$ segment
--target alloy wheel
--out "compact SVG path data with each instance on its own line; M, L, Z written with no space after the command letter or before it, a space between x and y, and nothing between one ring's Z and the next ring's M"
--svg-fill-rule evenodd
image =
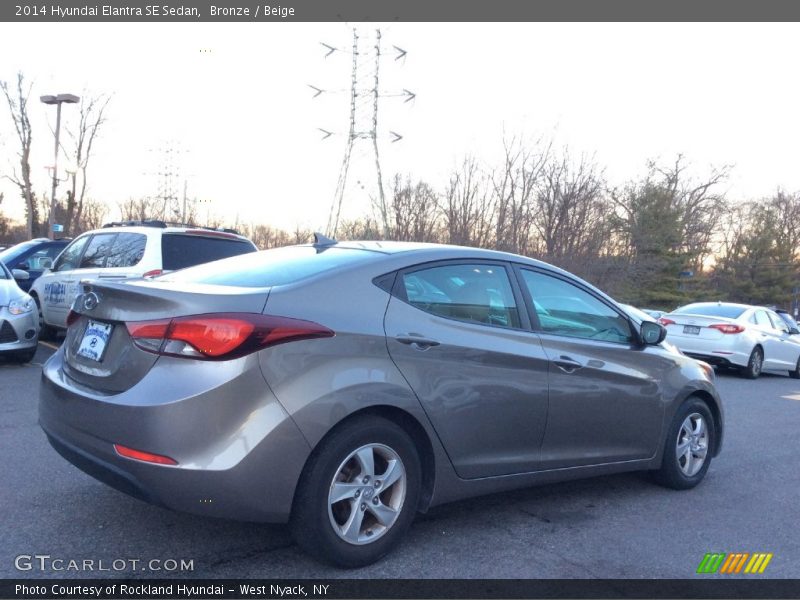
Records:
M708 427L703 415L695 412L687 416L678 432L676 447L676 457L682 473L688 477L693 477L701 470L706 460L709 438Z
M356 545L372 543L381 537L393 526L401 512L406 494L406 471L400 456L391 448L382 444L367 444L351 452L338 468L330 486L328 498L328 510L330 522L337 535L346 542Z

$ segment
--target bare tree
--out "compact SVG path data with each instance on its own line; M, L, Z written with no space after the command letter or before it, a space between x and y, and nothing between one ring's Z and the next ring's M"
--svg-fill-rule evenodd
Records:
M604 251L609 242L610 228L608 222L609 204L605 196L605 182L602 173L593 161L583 155L578 162L573 162L568 151L564 150L560 158L551 158L543 169L542 181L535 194L535 206L530 221L540 240L539 253L544 259L581 274L588 275L590 266Z
M126 201L117 204L120 212L120 217L122 221L135 220L146 220L154 218L152 215L154 210L158 208L159 201L149 198L130 198Z
M494 204L490 178L483 173L474 157L466 157L459 168L452 173L446 189L441 209L444 220L444 229L448 243L481 247L491 247L492 237Z
M84 92L81 97L81 101L78 128L75 132L67 127L67 131L74 144L73 154L76 170L70 174L71 188L67 194L67 200L65 222L65 233L70 233L74 223L81 221L84 208L84 200L87 188L87 170L92 153L93 145L100 129L105 122L104 114L110 100L110 96L101 95L97 96L91 96Z
M12 168L12 175L6 177L19 188L25 203L27 234L29 239L34 237L34 228L38 229L39 223L39 213L32 187L30 161L30 156L32 137L32 130L28 115L28 100L31 92L32 84L26 86L23 73L19 72L17 76L17 84L16 89L12 90L6 81L0 82L0 86L5 96L19 142L19 173L16 167Z
M495 200L495 241L497 249L529 255L533 250L529 237L534 216L534 201L536 190L548 161L550 153L550 143L544 144L541 139L529 146L515 138L504 140L504 165L493 174L492 181Z
M420 181L413 185L409 176L404 182L399 174L394 177L391 207L393 222L391 229L391 239L403 241L431 242L436 241L438 225L439 200L437 194L427 183Z

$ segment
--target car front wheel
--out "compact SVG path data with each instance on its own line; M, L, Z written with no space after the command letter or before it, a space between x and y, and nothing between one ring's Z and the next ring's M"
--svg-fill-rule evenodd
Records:
M359 567L375 562L391 550L400 540L411 523L417 510L421 484L421 470L419 456L412 440L402 428L387 419L371 415L356 418L339 426L316 448L304 470L296 493L290 523L293 535L299 546L314 557L340 567Z
M708 405L702 400L696 397L690 397L681 406L677 412L669 429L665 443L662 465L654 474L656 481L666 487L680 490L693 488L702 481L710 465L713 449L716 442L716 432L714 420Z

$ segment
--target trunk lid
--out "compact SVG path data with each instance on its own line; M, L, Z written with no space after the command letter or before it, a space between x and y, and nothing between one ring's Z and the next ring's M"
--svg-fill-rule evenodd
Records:
M125 391L140 381L158 360L159 356L136 346L128 333L125 322L159 320L182 316L223 312L262 313L270 290L141 280L125 283L93 281L82 281L72 309L80 316L69 326L63 346L65 355L64 370L68 377L77 383L101 394L115 394ZM91 337L100 338L95 345L90 344ZM87 337L89 331L96 335Z
M711 328L710 325L720 324L743 325L734 319L712 316L713 317L699 315L675 313L673 314L666 314L661 318L673 321L675 323L666 325L668 335L672 338L698 339L712 341L721 339L727 335L718 329Z

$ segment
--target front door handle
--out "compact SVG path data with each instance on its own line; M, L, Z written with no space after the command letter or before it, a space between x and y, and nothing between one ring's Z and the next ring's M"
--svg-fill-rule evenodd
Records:
M577 361L567 356L562 355L552 361L555 365L563 371L567 373L572 373L577 370L582 368L584 365Z
M411 346L419 350L425 350L430 347L436 346L441 343L436 340L411 333L409 334L400 334L394 338L399 342Z

